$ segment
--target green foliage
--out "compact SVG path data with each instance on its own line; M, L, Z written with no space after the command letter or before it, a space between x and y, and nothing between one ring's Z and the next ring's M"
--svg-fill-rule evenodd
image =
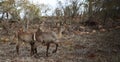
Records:
M1 19L2 17L2 19L6 17L6 15L8 19L9 18L13 20L17 20L20 19L20 13L22 13L23 12L25 16L27 16L32 19L36 17L40 17L41 13L39 6L31 3L27 0L1 0L0 3L0 12L2 15Z
M36 17L40 17L40 10L39 6L31 3L27 0L21 0L20 2L19 0L17 4L19 4L18 8L19 6L20 8L20 10L23 11L24 15L23 19L24 18L26 18L26 17L30 20L31 20Z
M79 0L67 0L66 3L67 4L63 6L61 2L62 1L58 1L58 6L55 11L56 15L62 14L60 15L64 16L63 15L67 17L71 17L78 16L80 12L79 9L80 11L81 4Z
M102 17L103 19L108 18L113 18L117 16L119 16L120 10L120 4L119 3L120 1L118 0L113 1L115 0L101 0L103 1L99 0L86 0L86 1L88 5L88 11L89 9L88 14L89 14L93 16L94 16L94 14Z

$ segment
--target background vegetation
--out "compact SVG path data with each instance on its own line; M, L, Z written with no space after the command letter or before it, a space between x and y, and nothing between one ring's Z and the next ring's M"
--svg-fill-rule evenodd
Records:
M41 61L46 62L120 62L120 37L120 0L82 0L84 1L76 0L64 0L65 4L64 5L62 1L57 0L57 6L54 10L51 16L47 13L52 9L49 5L41 4L34 4L32 3L28 0L0 0L0 61L17 62L37 62ZM41 47L37 50L40 51L40 57L35 58L28 56L30 55L26 53L26 50L28 53L29 49L30 48L22 48L21 51L25 51L19 56L17 58L14 49L15 45L13 44L16 40L14 38L16 32L21 28L25 29L23 30L34 31L31 29L35 29L39 24L42 24L41 28L42 27L44 31L49 31L60 32L56 29L60 26L64 26L65 27L65 31L63 32L63 36L66 37L72 37L69 39L65 40L65 41L62 46L58 47L60 48L58 52L54 56L54 54L49 57L48 58L44 57L44 47Z

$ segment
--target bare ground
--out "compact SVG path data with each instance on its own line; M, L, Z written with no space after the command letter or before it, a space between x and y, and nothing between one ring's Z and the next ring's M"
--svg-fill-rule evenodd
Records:
M49 57L46 57L45 55L45 51L46 47L41 45L41 46L38 47L38 52L37 56L33 57L30 56L30 46L28 45L22 45L20 49L20 55L18 56L16 55L15 48L15 44L10 44L10 42L5 43L1 42L0 43L0 62L120 62L120 29L115 29L117 30L112 30L108 32L109 31L105 32L97 32L92 34L80 35L76 35L72 38L61 44L58 49L57 53L52 54L51 51L54 47L55 46L52 46L50 51L48 52L50 52Z

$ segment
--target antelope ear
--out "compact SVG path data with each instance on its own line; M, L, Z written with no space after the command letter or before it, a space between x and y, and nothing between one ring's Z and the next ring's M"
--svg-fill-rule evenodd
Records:
M19 31L23 31L22 27L21 29L20 27Z
M44 30L40 27L39 28L41 31Z
M42 32L42 30L39 26L38 29L38 31Z
M63 28L62 26L63 30L67 29L63 26Z
M66 28L63 26L61 26L60 30L63 31L65 31Z

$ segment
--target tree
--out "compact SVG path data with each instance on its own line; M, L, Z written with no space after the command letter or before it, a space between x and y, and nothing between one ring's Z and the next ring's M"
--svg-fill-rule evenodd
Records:
M35 18L40 18L41 12L40 7L39 9L39 5L36 5L31 3L27 0L1 0L0 3L0 13L2 14L1 19L6 19L12 21L16 21L21 20L21 18L20 14L23 13L23 15L22 15L25 21L25 25L27 29L29 22L29 21L34 19Z
M8 20L9 16L9 15L11 11L14 7L14 5L15 1L13 0L9 1L11 0L2 0L0 3L0 11L2 14L1 20L2 19L6 17L7 17ZM7 16L5 16L5 15L6 15Z
M95 18L99 18L103 20L103 22L104 26L107 21L105 21L109 18L113 19L114 20L117 18L115 17L120 17L119 13L120 15L120 4L117 2L120 2L119 0L114 0L116 1L110 0L85 0L85 2L88 6L88 14L90 18L93 17Z
M40 18L41 12L39 6L40 5L36 5L31 3L27 0L22 0L19 2L19 6L22 12L24 13L23 17L25 21L25 27L24 25L25 29L28 29L29 22L32 21L33 21L34 18Z

